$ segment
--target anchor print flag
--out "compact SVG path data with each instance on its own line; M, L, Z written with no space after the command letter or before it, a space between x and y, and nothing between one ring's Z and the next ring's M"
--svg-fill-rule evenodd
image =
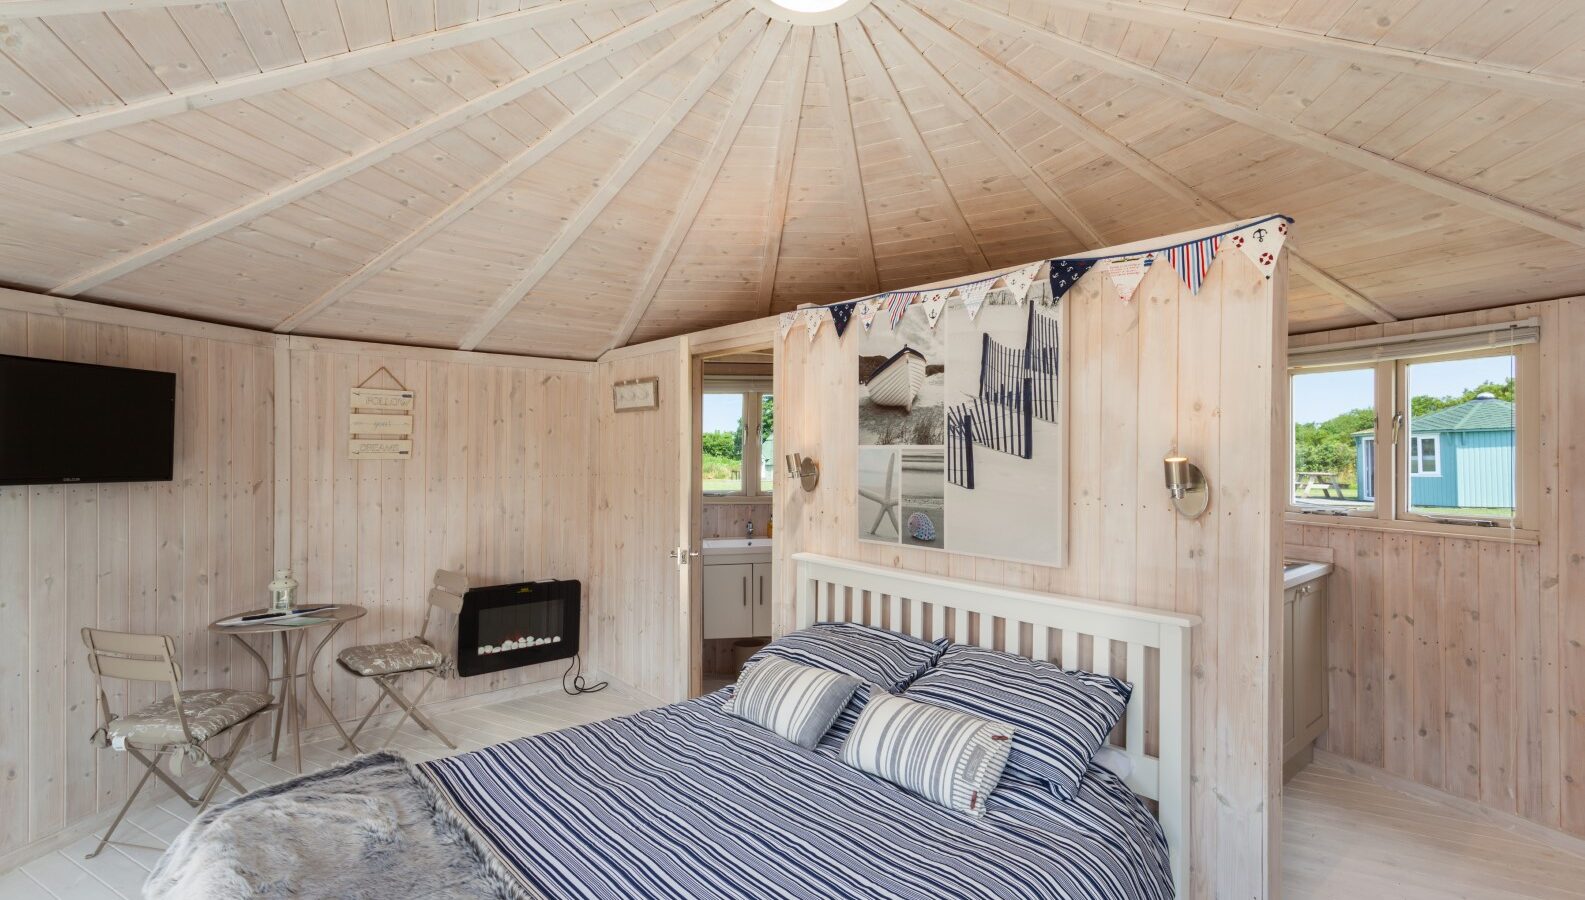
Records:
M1274 270L1279 252L1285 241L1288 232L1289 224L1286 220L1278 218L1251 225L1225 236L1224 242L1240 249L1257 265L1266 277L1270 278Z
M963 300L963 307L973 321L988 295L993 283L992 281L983 281L963 286L957 289ZM934 328L935 321L932 317L931 324Z
M1025 301L1027 294L1037 275L1041 264L1035 263L1018 270L1002 274L1000 279L1006 289L1011 292L1016 303L1021 304Z
M928 323L933 331L945 307L947 296L947 292L935 291L924 295L919 302L925 313ZM983 291L981 291L981 299L983 300Z
M1154 253L1103 259L1098 264L1111 279L1121 301L1129 303L1154 260Z
M1060 299L1066 292L1096 264L1096 260L1073 260L1058 259L1050 261L1049 277L1053 302Z
M812 307L804 311L804 317L808 338L812 345L821 326L827 317L827 310L823 307Z
M834 328L840 340L848 326L857 301L834 305L829 308Z
M1192 294L1197 294L1203 284L1204 278L1219 248L1219 236L1212 236L1170 248L1165 251L1166 258L1179 275L1190 288Z
M881 307L882 301L878 298L871 298L857 302L857 309L858 316L866 333L870 330L875 318Z
M798 313L794 312L781 312L778 317L778 337L784 340L791 329L796 323L798 319Z

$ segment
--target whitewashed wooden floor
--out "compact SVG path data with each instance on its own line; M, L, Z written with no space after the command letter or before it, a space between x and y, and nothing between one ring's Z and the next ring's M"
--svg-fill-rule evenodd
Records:
M93 860L83 859L99 839L89 836L0 876L0 897L4 900L138 898L148 872L163 851L195 815L193 810L162 786L152 782L115 835L115 841ZM470 709L430 715L460 748L451 752L440 741L408 722L390 746L415 761L437 758L532 734L542 733L638 711L649 705L613 689L574 697L557 690ZM233 768L238 780L251 790L296 776L288 752L275 764L268 762L267 753L254 754ZM351 759L350 752L336 750L340 738L330 737L304 744L304 772L317 771ZM389 732L390 720L375 733L380 740ZM220 797L227 800L236 793L226 788Z
M1282 867L1285 899L1306 900L1313 898L1393 898L1397 900L1459 898L1585 898L1585 857L1538 841L1492 817L1480 816L1460 807L1392 789L1318 760L1288 782L1283 801Z

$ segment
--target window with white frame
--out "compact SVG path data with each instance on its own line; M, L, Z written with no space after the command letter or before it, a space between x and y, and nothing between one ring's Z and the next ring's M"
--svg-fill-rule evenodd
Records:
M769 379L707 379L701 406L701 477L703 492L707 497L764 497L772 494L774 474L774 404Z
M1458 526L1520 525L1526 495L1533 493L1535 473L1526 463L1536 446L1536 424L1526 414L1524 391L1533 373L1538 327L1533 320L1380 340L1296 348L1290 351L1290 511Z

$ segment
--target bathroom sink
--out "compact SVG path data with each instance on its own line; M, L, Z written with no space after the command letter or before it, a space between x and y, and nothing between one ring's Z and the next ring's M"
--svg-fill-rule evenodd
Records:
M726 550L737 551L753 549L770 549L774 543L772 538L711 538L702 540L703 549L705 552Z

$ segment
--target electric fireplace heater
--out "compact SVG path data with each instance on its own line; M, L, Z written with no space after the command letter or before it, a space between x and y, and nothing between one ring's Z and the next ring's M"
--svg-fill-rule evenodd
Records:
M464 677L573 657L578 652L581 620L580 582L576 580L547 580L472 588L467 591L458 623L457 670Z

